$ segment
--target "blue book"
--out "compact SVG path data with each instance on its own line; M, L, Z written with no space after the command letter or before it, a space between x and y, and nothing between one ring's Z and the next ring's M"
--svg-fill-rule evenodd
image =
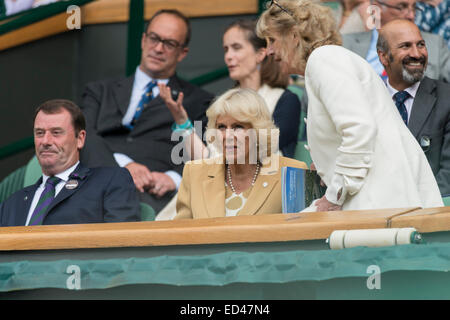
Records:
M325 193L326 187L321 185L321 180L316 171L292 167L283 167L281 172L282 176L282 213L293 213L300 212L311 204L313 200L321 198Z

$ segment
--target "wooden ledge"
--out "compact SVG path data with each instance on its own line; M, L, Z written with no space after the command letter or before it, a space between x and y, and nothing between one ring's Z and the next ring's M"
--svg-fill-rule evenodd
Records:
M395 228L401 228L406 227L413 226L420 232L426 233L429 232L447 231L450 230L450 207L441 207L437 208L432 208L417 210L395 217L391 221L390 227Z
M0 51L4 50L53 35L68 31L66 24L67 19L68 15L66 13L62 13L53 16L44 20L28 25L17 30L12 31L0 36Z
M414 208L356 211L348 211L246 216L192 220L91 224L15 227L8 227L0 228L0 250L30 250L129 247L205 244L242 243L244 242L275 242L326 239L335 230L365 229L395 227L416 227L419 232L430 232L450 230L450 207L423 209Z
M224 16L229 15L256 14L258 11L258 0L202 0L145 0L144 18L147 20L157 11L161 9L176 9L182 12L188 17ZM128 22L129 14L129 0L98 0L86 5L84 11L84 23L86 24Z

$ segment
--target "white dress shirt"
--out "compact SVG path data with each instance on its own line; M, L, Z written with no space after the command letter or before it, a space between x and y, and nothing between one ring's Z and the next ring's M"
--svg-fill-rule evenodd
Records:
M122 124L126 125L130 124L132 120L142 96L146 92L146 87L150 81L154 80L141 70L139 65L136 70L132 91L130 102L126 114L122 120ZM130 163L135 161L126 154L118 153L114 153L114 157L119 166L124 167ZM181 182L181 177L176 171L170 170L165 172L174 182L176 186L177 190ZM152 90L153 96L155 99L159 94L159 87L155 86ZM157 83L167 84L170 79L156 79Z
M43 173L43 177L42 182L38 188L37 189L33 198L25 225L28 226L29 223L32 215L43 191L45 188L46 181L50 177L44 174ZM69 176L75 169L78 166L79 162L79 160L76 164L64 171L56 175L54 175L62 180L55 186L55 197L57 196L67 182L68 182Z
M408 122L409 124L410 114L411 116L412 107L418 88L420 84L420 80L410 87L405 89L404 91L408 92L411 96L412 97L407 98L404 103L407 111L407 116ZM393 97L398 91L389 84L389 79L386 83L389 92L392 98L394 99L394 97Z

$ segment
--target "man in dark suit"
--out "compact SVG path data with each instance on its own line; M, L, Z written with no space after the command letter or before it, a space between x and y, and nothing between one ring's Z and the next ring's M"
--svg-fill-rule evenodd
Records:
M38 107L35 114L34 125L34 139L36 156L42 169L43 175L36 184L27 187L15 193L0 206L0 226L14 226L52 224L68 224L139 221L139 202L136 190L129 172L122 168L88 168L79 163L79 151L83 148L86 134L84 117L79 107L69 100L50 100Z
M428 54L427 47L417 26L412 22L405 20L394 20L385 25L380 31L377 46L379 58L387 73L388 77L386 84L404 121L421 146L425 153L438 183L441 194L446 195L450 194L450 85L438 80L434 80L424 76L428 60Z
M202 121L202 125L206 127L206 110L213 98L211 94L177 77L176 66L187 56L190 33L190 27L188 19L176 10L160 10L151 18L141 40L142 54L140 64L132 77L116 80L109 80L88 84L85 90L81 107L87 119L87 133L86 146L81 155L82 161L90 166L120 166L128 169L139 192L141 200L149 204L158 212L167 204L174 195L181 180L183 165L172 159L172 150L179 141L171 138L174 121L168 109L159 95L159 83L168 84L174 95L183 94L183 102L189 117L193 121Z

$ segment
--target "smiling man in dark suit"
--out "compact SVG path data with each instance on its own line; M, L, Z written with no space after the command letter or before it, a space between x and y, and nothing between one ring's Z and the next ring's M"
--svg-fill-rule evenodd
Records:
M428 60L428 53L426 44L417 26L412 22L405 20L393 20L385 25L380 31L377 46L379 58L387 73L388 77L386 83L389 91L395 102L404 121L423 149L437 181L441 194L446 195L450 194L450 85L438 80L434 80L424 76Z
M175 92L184 96L183 103L190 119L203 122L203 128L206 124L206 110L213 98L211 94L179 78L176 74L176 67L187 55L190 36L189 20L176 10L160 10L151 18L141 40L142 55L140 64L133 76L116 80L108 80L88 84L85 90L81 107L87 119L87 133L86 146L82 153L82 161L90 166L119 166L127 168L131 174L142 201L148 203L158 212L170 201L180 183L183 164L174 163L171 157L173 148L179 141L171 141L173 118L159 94L157 83L165 83Z
M50 100L38 107L35 114L34 125L34 140L36 156L41 167L43 175L38 182L15 193L0 206L0 226L14 226L52 224L70 224L139 221L139 200L131 177L128 171L122 168L98 168L90 169L79 163L79 151L83 148L86 134L84 117L79 107L69 100Z
M450 51L442 37L436 34L426 32L422 32L422 35L427 44L428 52L428 67L425 74L431 78L441 80L450 83ZM386 73L378 58L377 54L376 45L379 31L375 28L370 31L357 33L351 33L343 35L343 46L348 49L356 53L367 60L381 77L385 79ZM419 0L371 0L372 7L380 9L373 12L377 16L379 12L379 22L382 28L391 21L398 19L405 19L414 22L416 13L416 2Z

